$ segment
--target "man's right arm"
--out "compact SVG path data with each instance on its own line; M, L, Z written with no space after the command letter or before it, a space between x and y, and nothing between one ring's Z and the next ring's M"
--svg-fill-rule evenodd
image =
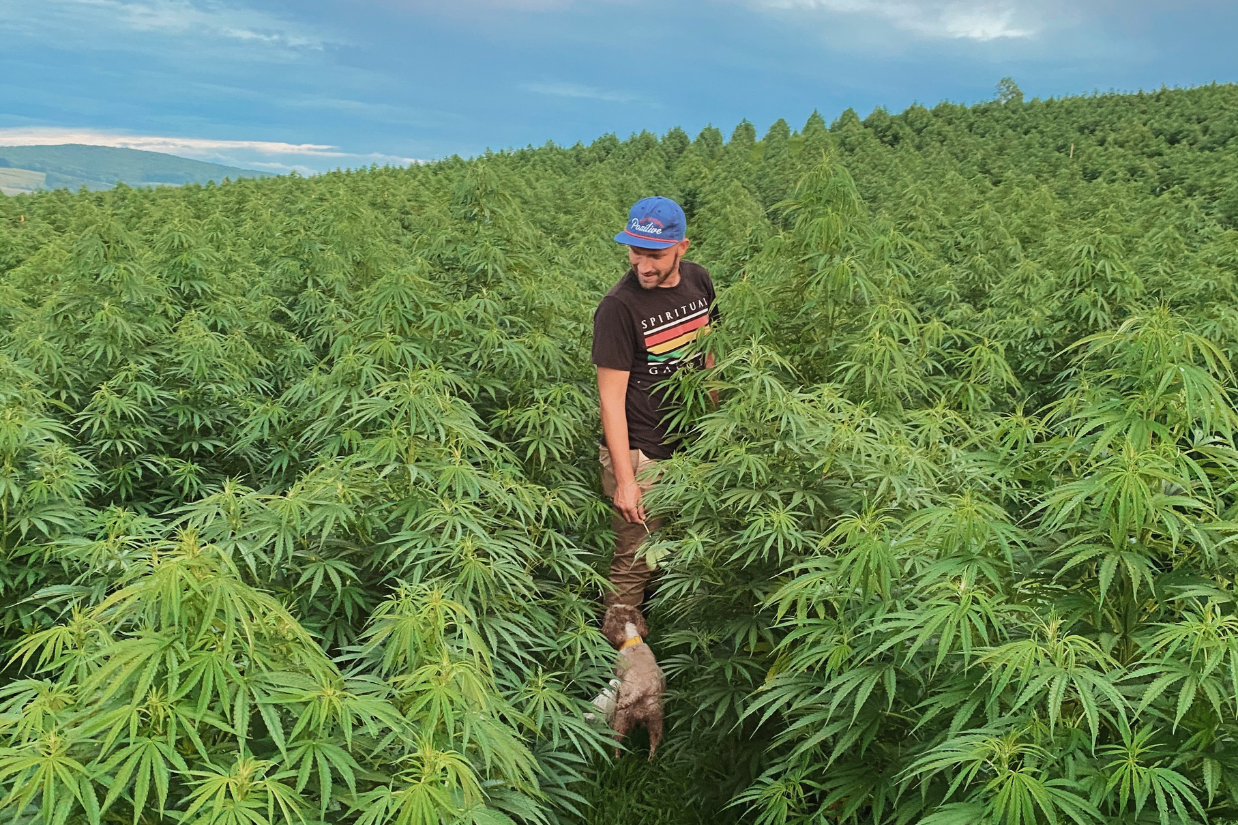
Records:
M616 483L614 504L627 521L635 523L644 523L645 515L640 488L636 482L629 457L629 444L625 405L630 372L599 366L597 370L603 436L610 454Z

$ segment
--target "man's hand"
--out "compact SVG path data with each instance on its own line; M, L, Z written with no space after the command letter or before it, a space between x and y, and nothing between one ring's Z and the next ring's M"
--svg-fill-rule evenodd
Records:
M618 485L613 500L616 507L624 518L631 523L644 523L646 516L642 500L642 491L635 480L624 484Z

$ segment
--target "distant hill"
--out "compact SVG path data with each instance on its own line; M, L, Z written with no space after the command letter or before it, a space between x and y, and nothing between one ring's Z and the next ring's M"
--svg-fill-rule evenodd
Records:
M149 151L88 145L67 144L63 145L0 146L0 190L9 195L45 189L69 188L108 189L120 181L132 187L177 186L194 183L221 182L224 178L265 177L273 173L237 168Z

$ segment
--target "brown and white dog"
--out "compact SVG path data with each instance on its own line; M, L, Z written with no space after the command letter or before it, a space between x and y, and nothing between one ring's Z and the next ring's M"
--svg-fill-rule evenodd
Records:
M638 724L643 724L648 731L650 746L649 757L652 761L663 733L663 695L666 686L665 677L648 645L642 639L648 632L647 624L639 609L626 605L617 604L609 607L604 617L601 632L619 652L614 672L619 681L611 726L615 733L616 742L621 743L628 731ZM621 752L617 743L615 751L616 758Z

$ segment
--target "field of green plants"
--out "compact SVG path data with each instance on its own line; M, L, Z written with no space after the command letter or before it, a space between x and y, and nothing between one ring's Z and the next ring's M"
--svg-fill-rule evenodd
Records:
M1238 350L1238 85L1029 102L1008 82L993 102L811 119L796 133L780 120L759 141L752 126L595 140L430 164L152 191L58 192L0 200L0 820L27 823L622 825L1222 823L1238 819L1238 420L1232 363ZM692 258L712 269L724 320L704 341L717 366L676 377L687 444L648 505L673 516L655 545L668 569L651 610L652 645L668 675L667 738L651 765L638 735L622 760L609 759L607 731L583 719L615 656L597 631L610 534L597 471L598 409L589 349L593 308L626 267L626 251L611 240L634 200L657 193L686 206Z

